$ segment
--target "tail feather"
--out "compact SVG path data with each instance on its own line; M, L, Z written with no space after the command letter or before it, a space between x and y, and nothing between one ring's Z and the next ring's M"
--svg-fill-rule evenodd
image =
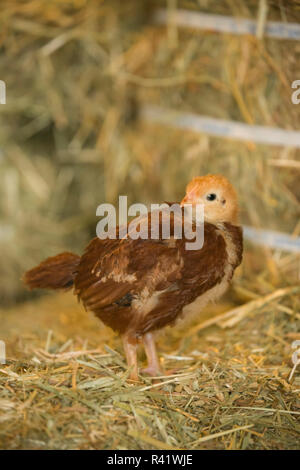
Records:
M65 252L52 257L48 258L32 269L26 272L22 278L25 284L31 289L37 288L48 289L68 289L72 287L76 273L76 271L80 261L80 256L69 252Z

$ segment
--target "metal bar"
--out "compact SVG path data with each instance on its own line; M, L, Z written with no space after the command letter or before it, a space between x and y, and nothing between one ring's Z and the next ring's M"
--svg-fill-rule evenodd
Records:
M197 29L215 31L240 35L247 34L255 36L257 31L257 21L244 18L236 18L228 16L218 15L178 9L173 12L170 18L166 9L159 9L155 11L153 21L157 24L167 24L170 20L174 25ZM300 24L296 23L287 23L270 21L265 24L264 35L273 38L296 40L300 40Z
M176 128L209 134L210 135L229 138L237 140L249 141L278 146L282 146L300 148L300 131L288 130L272 127L252 125L234 121L219 119L188 113L175 111L152 105L145 105L141 107L140 115L143 120L159 124L169 125Z
M267 246L271 248L279 249L285 251L291 252L300 253L300 237L293 237L289 234L276 231L269 230L263 229L257 229L253 227L247 226L243 226L244 237L252 242L256 244Z

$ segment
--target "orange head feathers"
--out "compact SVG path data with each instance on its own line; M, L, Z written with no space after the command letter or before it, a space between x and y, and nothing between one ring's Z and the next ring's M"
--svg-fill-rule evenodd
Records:
M229 181L223 175L215 175L209 174L209 175L198 177L194 177L188 184L186 188L186 194L180 204L204 204L204 217L206 221L215 224L217 223L228 222L235 225L238 224L238 210L237 195L235 190Z

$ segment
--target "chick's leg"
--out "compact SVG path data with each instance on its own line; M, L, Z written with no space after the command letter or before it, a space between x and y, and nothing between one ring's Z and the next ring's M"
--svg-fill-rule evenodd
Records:
M160 375L161 373L158 357L156 352L156 348L154 338L152 333L146 333L143 337L143 342L148 362L148 367L144 369L143 368L141 372L154 376Z
M129 378L134 381L138 381L138 376L137 355L137 341L134 337L124 336L123 339L123 344L127 362L128 365L131 370Z

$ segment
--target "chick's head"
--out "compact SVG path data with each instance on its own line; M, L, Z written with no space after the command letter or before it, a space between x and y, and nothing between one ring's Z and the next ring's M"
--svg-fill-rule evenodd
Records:
M228 222L236 225L238 222L238 205L236 192L232 185L224 176L209 174L210 175L194 177L188 184L186 188L186 194L181 203L182 207L185 204L192 204L193 207L197 204L203 204L204 208L204 220L213 224Z

